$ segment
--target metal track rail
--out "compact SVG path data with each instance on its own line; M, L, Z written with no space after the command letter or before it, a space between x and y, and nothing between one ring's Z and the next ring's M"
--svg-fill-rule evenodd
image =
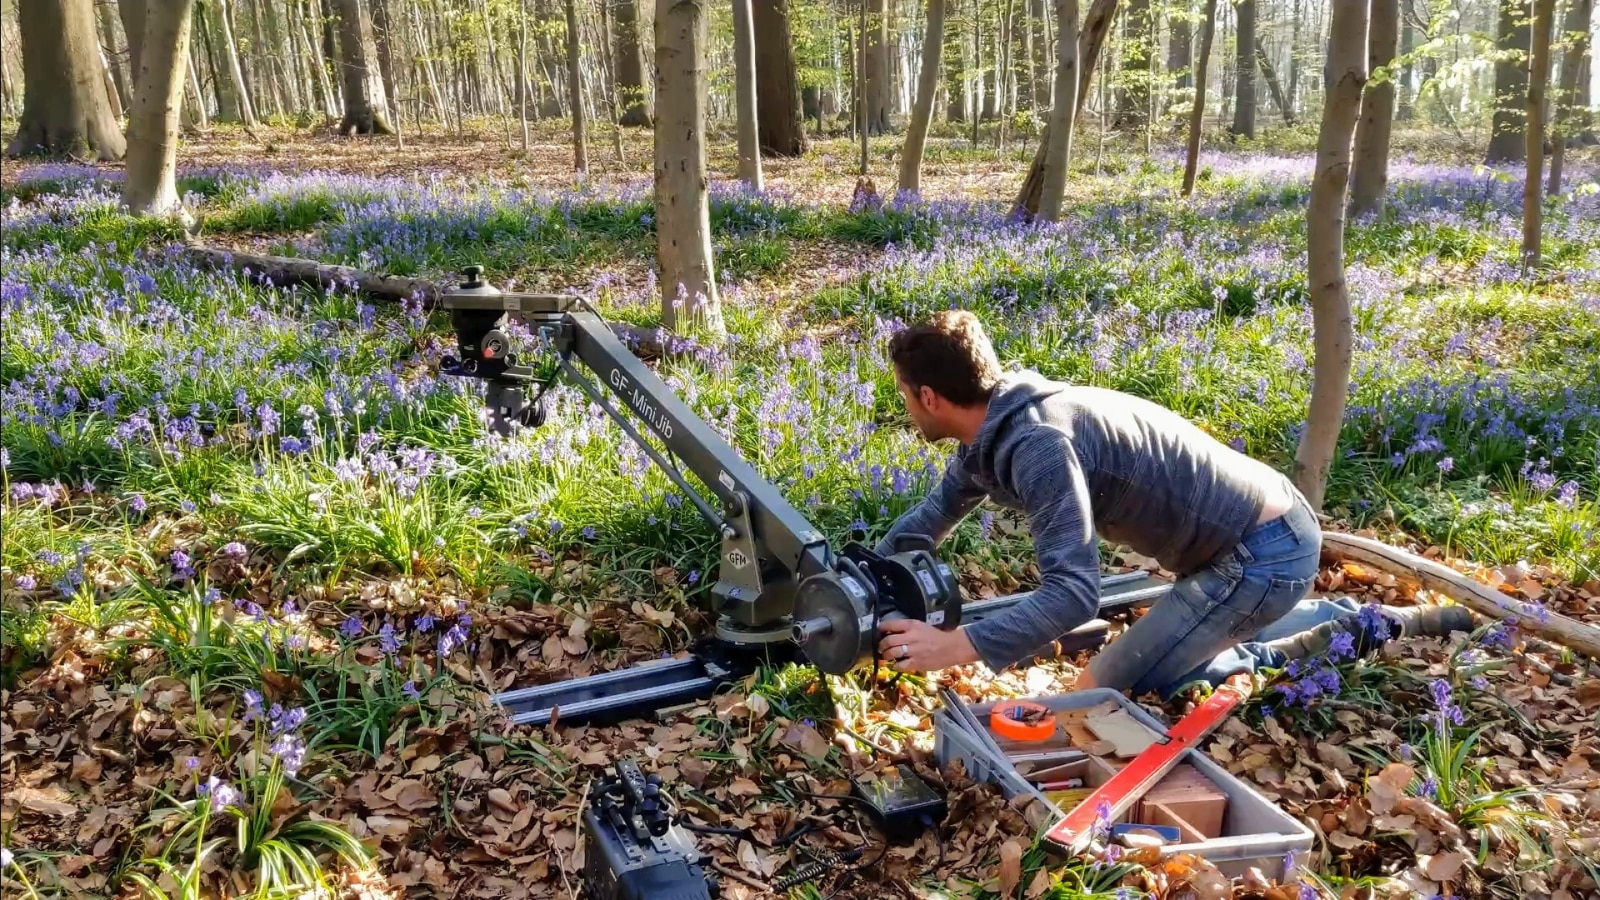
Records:
M567 724L609 724L633 718L650 717L659 711L707 699L730 681L745 676L759 660L742 667L732 660L717 661L697 655L680 659L652 662L610 672L500 693L490 698L508 713L513 724L543 726L554 720ZM1153 602L1171 588L1169 583L1158 581L1145 572L1130 572L1102 577L1100 616L1115 615ZM1003 611L1031 595L1027 592L971 603L962 608L962 622L976 621ZM1096 619L1063 642L1063 651L1090 649L1104 642L1105 622Z

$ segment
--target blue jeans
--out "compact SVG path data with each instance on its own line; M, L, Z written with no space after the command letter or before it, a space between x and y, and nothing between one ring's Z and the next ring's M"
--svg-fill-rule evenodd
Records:
M1152 691L1169 698L1185 685L1198 680L1218 684L1230 674L1283 665L1283 658L1261 646L1262 642L1288 636L1344 614L1333 601L1319 601L1330 606L1302 604L1318 573L1322 531L1313 510L1295 490L1295 505L1281 516L1247 530L1236 546L1211 564L1176 581L1171 591L1091 661L1088 672L1097 686L1132 691L1135 696Z

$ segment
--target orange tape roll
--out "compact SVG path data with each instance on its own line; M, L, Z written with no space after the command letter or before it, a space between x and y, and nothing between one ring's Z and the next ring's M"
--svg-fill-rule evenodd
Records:
M1053 712L1040 704L1024 701L1006 701L994 707L990 717L990 727L998 736L1017 741L1041 741L1050 739L1057 731L1057 719Z

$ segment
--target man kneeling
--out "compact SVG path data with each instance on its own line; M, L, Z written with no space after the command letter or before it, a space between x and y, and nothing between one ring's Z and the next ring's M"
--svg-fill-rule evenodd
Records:
M981 661L995 672L1036 656L1061 636L1095 617L1099 606L1099 537L1127 546L1180 576L1169 593L1094 658L1077 685L1170 695L1193 680L1215 683L1233 673L1284 664L1283 638L1357 611L1351 602L1304 601L1319 567L1321 531L1315 512L1287 476L1225 445L1170 409L1123 392L1056 382L1029 371L1005 375L979 322L971 312L952 310L896 334L890 354L908 414L927 440L955 439L960 443L941 480L919 505L895 522L877 549L886 554L901 533L923 534L942 542L984 498L1026 514L1042 580L1033 594L1002 613L948 632L914 620L884 623L880 651L902 671L923 672ZM1416 630L1416 617L1396 618L1402 633Z

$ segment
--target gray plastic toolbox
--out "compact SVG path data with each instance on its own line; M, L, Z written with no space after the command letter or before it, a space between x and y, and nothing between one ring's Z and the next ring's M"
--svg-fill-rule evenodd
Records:
M1202 842L1167 846L1167 853L1192 853L1208 860L1226 875L1236 877L1253 867L1271 879L1285 878L1285 855L1292 851L1301 859L1315 843L1312 831L1198 750L1190 749L1179 762L1191 764L1229 798L1223 822L1223 836ZM961 759L969 776L978 781L996 784L1008 801L1021 793L1035 797L1051 814L1049 825L1066 814L1020 774L1006 757L999 756L953 714L943 709L935 711L935 755L942 766ZM1055 710L1086 708L1113 701L1156 734L1164 734L1167 728L1153 716L1115 690L1095 689L1027 699ZM987 722L993 703L969 706L979 722Z

